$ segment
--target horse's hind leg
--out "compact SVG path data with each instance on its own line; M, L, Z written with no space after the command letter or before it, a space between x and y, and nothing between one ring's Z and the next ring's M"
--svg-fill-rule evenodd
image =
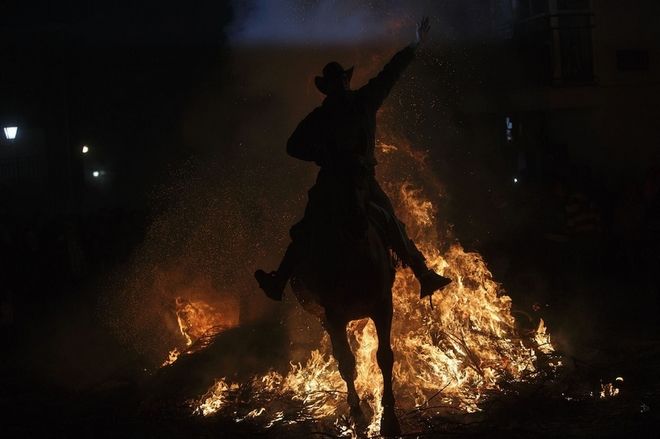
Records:
M325 326L331 340L332 345L333 355L337 361L340 373L347 385L348 395L347 399L349 404L351 417L355 420L361 420L363 414L360 405L360 400L355 387L356 371L356 361L348 342L346 331L346 322L341 322L328 319Z
M377 332L378 340L377 361L383 377L383 395L382 400L383 412L381 420L381 435L386 436L395 436L400 435L400 428L395 411L395 402L392 385L393 353L390 342L390 338L392 318L392 308L382 309L378 314L373 317Z

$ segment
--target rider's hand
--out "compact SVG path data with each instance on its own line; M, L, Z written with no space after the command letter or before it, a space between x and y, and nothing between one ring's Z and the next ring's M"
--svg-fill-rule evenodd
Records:
M427 39L430 28L429 16L426 16L417 24L416 35L414 46L418 46L424 42Z

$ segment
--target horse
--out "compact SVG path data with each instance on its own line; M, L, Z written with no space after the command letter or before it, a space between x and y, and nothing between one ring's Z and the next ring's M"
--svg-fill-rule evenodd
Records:
M308 241L307 255L295 270L291 283L294 294L304 309L319 318L331 341L332 353L338 364L339 371L347 386L348 393L347 400L353 420L360 423L364 418L355 386L356 372L356 361L348 340L346 330L347 324L354 320L369 318L374 322L378 339L377 362L383 376L382 413L380 428L382 436L395 436L400 434L400 427L395 411L395 402L392 385L392 374L394 357L390 339L393 312L392 293L396 265L385 240L382 226L386 213L376 205L366 202L366 196L363 192L358 201L364 209L346 208L345 197L340 197L342 206L338 209L336 203L317 216L324 218L313 226Z

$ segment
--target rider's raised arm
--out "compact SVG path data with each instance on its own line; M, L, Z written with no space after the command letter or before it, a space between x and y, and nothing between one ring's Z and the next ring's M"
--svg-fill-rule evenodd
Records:
M379 74L358 90L359 93L364 96L371 106L377 109L380 107L387 96L406 68L414 58L415 52L415 47L411 45L396 53L393 57L385 66Z
M426 40L430 27L429 20L426 16L417 26L415 40L409 45L395 54L392 59L388 62L380 73L374 78L369 81L366 85L359 89L359 93L363 95L374 108L379 108L390 92L392 88L404 71L414 58L416 49L420 44Z
M321 124L320 109L316 108L300 122L295 130L287 142L287 153L291 156L298 159L306 161L312 161L319 162L321 153L321 142L320 142L322 126Z

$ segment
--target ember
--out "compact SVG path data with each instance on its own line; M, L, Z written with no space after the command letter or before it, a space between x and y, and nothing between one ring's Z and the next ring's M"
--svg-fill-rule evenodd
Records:
M553 351L545 324L541 321L535 334L528 341L517 333L511 313L511 299L504 295L479 254L467 252L458 244L453 244L445 251L440 250L436 207L423 188L405 179L392 186L399 189L389 194L409 226L409 232L425 255L431 267L455 281L430 303L419 301L417 282L409 269L398 270L393 291L394 303L394 319L392 331L392 343L395 354L394 383L398 409L437 412L438 405L468 412L477 412L488 391L498 390L500 381L522 381L534 377L537 372L536 360L538 352L549 353ZM256 402L263 396L267 401L283 400L298 401L302 410L289 414L270 404L251 408L245 413L237 412L232 395L240 387L221 378L199 399L191 403L195 413L208 416L230 407L237 422L250 418L261 418L266 427L281 423L294 423L302 419L335 419L334 424L341 435L355 436L355 427L341 417L345 410L345 385L330 354L331 348L327 335L318 350L313 350L305 364L292 364L288 373L284 375L274 372L253 379L249 386ZM348 330L357 361L358 375L356 386L363 400L370 407L369 436L379 432L381 377L376 361L377 339L374 325L367 319L350 323ZM383 149L392 160L417 160L397 147L388 146Z
M600 398L605 399L613 397L618 396L620 392L619 385L625 381L622 377L617 377L615 380L615 384L611 383L601 384Z

